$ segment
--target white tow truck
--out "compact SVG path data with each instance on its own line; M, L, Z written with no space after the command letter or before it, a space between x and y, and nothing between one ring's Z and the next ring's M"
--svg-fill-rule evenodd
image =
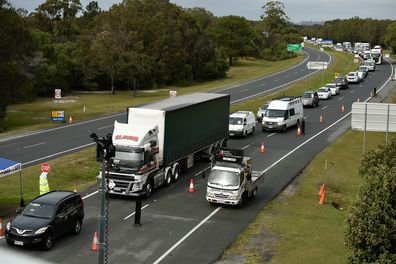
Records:
M258 185L264 178L262 173L257 171L252 171L252 159L249 157L244 157L244 150L225 148L218 147L220 148L216 148L211 170L208 178L206 198L211 204L224 204L235 205L242 207L243 203L249 198L254 198L257 193Z

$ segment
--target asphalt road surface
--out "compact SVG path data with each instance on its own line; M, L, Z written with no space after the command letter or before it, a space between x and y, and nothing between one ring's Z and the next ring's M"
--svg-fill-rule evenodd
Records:
M23 167L29 166L47 161L48 160L86 148L95 145L89 137L92 132L96 132L100 136L112 132L114 121L126 122L126 113L122 113L114 115L100 118L92 120L63 126L16 137L0 139L0 157L21 162ZM239 85L218 91L216 92L231 94L231 102L236 102L278 89L295 81L305 78L309 75L315 73L315 71L307 69L306 64L307 61L317 61L321 60L330 62L332 57L316 50L307 48L305 59L299 64L291 68L269 76L261 78Z
M390 78L391 67L386 63L377 67L377 71L369 74L364 82L350 87L328 101L320 101L319 107L311 109L304 109L306 124L306 135L296 136L296 129L292 128L285 133L261 132L261 125L257 123L256 132L247 138L237 138L229 140L229 147L243 148L246 155L252 157L254 170L263 171L265 179L260 186L256 198L246 203L242 209L230 207L213 207L205 200L206 180L201 177L202 173L208 166L206 162L199 163L183 175L178 182L166 188L159 188L150 198L143 201L142 227L133 227L134 199L110 198L109 263L211 263L219 258L223 252L266 204L270 200L292 181L314 156L350 127L350 111L352 103L358 99L363 101L369 98L370 93L375 86L378 90ZM58 240L51 252L44 252L34 249L10 248L15 252L21 252L58 263L96 263L97 253L90 250L93 232L97 230L98 196L95 192L84 199L86 216L81 234L77 236L66 236ZM188 193L188 185L190 178L194 178L196 192ZM265 153L259 153L261 143L265 143ZM323 123L319 122L319 115L323 116ZM5 241L0 247L7 247ZM345 111L340 112L343 104Z

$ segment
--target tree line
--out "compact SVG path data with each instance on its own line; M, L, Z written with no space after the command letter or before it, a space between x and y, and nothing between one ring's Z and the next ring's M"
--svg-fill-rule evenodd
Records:
M380 45L396 52L396 22L391 20L382 20L367 18L369 19L364 19L357 17L353 17L349 19L338 19L324 22L324 25L298 26L299 31L301 35L309 37L320 37L320 38L333 40L333 43L348 41L352 43L357 42L365 42L369 43L373 46L376 45Z
M183 86L193 82L209 80L224 77L230 66L241 57L248 56L271 60L279 60L294 56L286 51L286 43L301 41L297 31L291 27L281 2L271 1L262 6L263 14L260 21L251 21L239 16L216 17L210 12L202 8L184 9L166 0L125 0L121 3L113 5L108 11L102 10L96 1L91 1L84 9L79 0L48 0L37 7L35 11L29 14L26 10L13 8L6 0L0 0L0 88L3 95L0 99L0 132L4 127L4 119L7 105L18 102L32 100L39 96L53 96L54 89L62 89L63 94L76 90L109 90L113 94L117 90L133 90L136 96L139 89L147 89L164 85L176 85Z

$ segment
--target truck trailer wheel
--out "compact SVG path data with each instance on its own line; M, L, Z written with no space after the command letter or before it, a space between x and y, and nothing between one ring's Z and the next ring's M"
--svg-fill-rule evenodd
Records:
M172 180L173 182L177 182L179 178L180 174L180 166L177 162L173 167Z
M169 166L166 170L165 175L165 179L164 186L169 186L171 184L172 180L172 170Z

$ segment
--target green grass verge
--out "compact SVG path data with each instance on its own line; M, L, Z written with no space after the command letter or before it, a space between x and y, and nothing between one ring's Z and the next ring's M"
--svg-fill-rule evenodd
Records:
M2 136L56 126L60 124L52 124L50 121L51 110L65 110L66 120L71 116L74 122L84 120L91 119L98 116L125 111L128 106L138 105L165 98L168 98L170 90L176 90L179 95L195 92L204 92L222 88L244 82L279 71L297 64L303 60L303 54L298 54L297 58L292 58L284 61L272 62L261 60L240 60L236 62L234 66L230 68L226 78L208 82L197 83L187 87L182 87L168 86L161 89L148 91L140 91L137 97L133 97L132 91L117 91L115 95L111 95L107 92L97 93L75 93L65 97L57 103L53 98L38 98L35 102L15 104L8 106L7 115L5 119L5 124L8 132L0 134ZM85 113L83 110L85 105Z

